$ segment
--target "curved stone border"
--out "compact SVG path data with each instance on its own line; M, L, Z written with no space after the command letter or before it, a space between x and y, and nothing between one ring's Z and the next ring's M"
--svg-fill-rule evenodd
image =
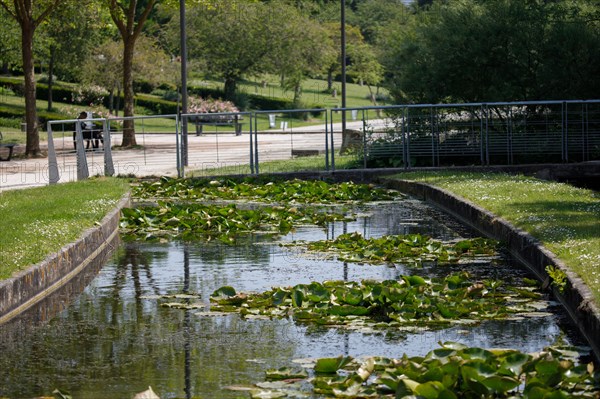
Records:
M0 282L0 325L12 319L16 316L28 310L68 283L72 279L92 264L104 263L116 247L121 209L130 205L130 194L128 193L122 198L114 209L102 219L98 226L88 229L79 240L63 247L56 253L49 256L43 261L7 280Z
M560 269L566 274L569 282L563 293L552 287L553 294L563 305L576 325L591 347L596 357L600 361L600 312L594 301L592 293L585 283L551 252L544 247L539 241L526 232L515 227L507 221L472 203L447 191L427 184L395 179L391 180L385 179L384 183L389 187L407 193L431 203L457 218L462 222L493 238L503 242L514 256L523 263L547 286L551 281L545 269L550 265Z

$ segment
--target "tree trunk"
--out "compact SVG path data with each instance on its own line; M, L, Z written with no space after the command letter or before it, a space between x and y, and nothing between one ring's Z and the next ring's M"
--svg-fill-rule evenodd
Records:
M47 103L48 101L47 109L49 112L52 111L53 105L53 80L54 66L56 54L56 50L53 45L50 50L50 55L48 73L48 94Z
M332 92L333 86L333 71L335 71L331 68L329 68L327 72L327 90L328 92Z
M119 116L120 107L121 107L120 103L121 97L121 90L119 87L117 90L117 96L115 110L115 116Z
M123 67L123 79L124 101L124 108L123 117L130 117L134 116L134 100L133 77L133 61L135 42L135 38L130 36L124 40ZM133 120L124 120L123 127L123 134L122 147L132 147L137 145Z
M111 88L109 91L109 114L114 115L114 88Z
M33 48L33 38L35 29L31 21L25 20L21 24L22 36L22 51L24 78L25 100L26 115L25 120L27 129L26 138L26 155L29 157L37 157L41 156L36 105L36 84L34 71Z
M294 93L293 104L294 108L302 108L301 100L302 92L301 81L297 81L294 85Z
M233 77L226 77L225 80L224 88L224 92L225 100L234 101L235 99L237 87L237 80Z

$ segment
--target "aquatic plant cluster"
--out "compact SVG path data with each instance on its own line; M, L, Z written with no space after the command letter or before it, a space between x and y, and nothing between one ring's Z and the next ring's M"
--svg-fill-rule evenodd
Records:
M308 387L320 397L353 398L414 398L437 399L474 398L598 398L599 373L591 364L578 366L573 357L577 354L561 348L548 349L536 354L528 354L509 349L485 349L467 346L453 342L445 342L439 348L431 351L424 356L395 359L380 357L354 359L350 357L324 358L304 366L312 366L313 374L310 378L304 369L299 371L287 368L266 371L267 381L260 383L251 392L252 398L306 397Z
M526 287L519 290L509 287L503 287L503 282L496 280L475 281L466 271L439 278L427 279L416 275L404 276L399 280L351 282L339 281L313 282L309 284L299 284L292 287L276 287L262 293L251 294L237 293L233 287L222 287L211 295L211 310L219 312L238 312L244 316L292 317L297 321L332 326L347 326L355 329L388 328L408 327L417 329L446 327L451 323L471 324L488 319L499 319L519 313L525 314L536 311L535 300L541 298L541 294L530 288L528 298L524 300L522 294Z
M337 204L379 201L387 201L402 197L399 192L382 188L371 184L357 184L352 182L330 183L319 180L315 181L295 179L291 180L264 180L259 177L242 178L238 179L226 178L216 180L202 179L176 179L165 177L155 182L143 182L134 189L133 197L139 199L148 199L165 198L183 200L237 200L254 201L266 203Z
M157 206L151 206L123 209L123 215L120 226L124 238L135 239L153 240L164 238L188 240L205 239L218 239L227 243L233 243L236 237L243 234L257 233L268 234L286 234L295 226L306 224L324 226L327 222L336 221L353 220L354 218L341 213L329 212L320 212L312 208L302 208L277 206L254 209L241 209L234 204L222 205L208 205L196 203L181 204L163 201L159 201Z
M155 182L142 182L134 189L133 198L139 200L156 200L156 205L124 209L120 228L125 238L152 240L163 238L173 238L186 240L199 239L218 239L229 243L234 242L236 236L253 233L274 234L286 234L295 226L308 224L322 226L328 222L355 220L354 216L335 211L332 207L317 207L311 205L322 205L393 200L401 196L398 192L369 185L347 182L332 184L322 181L286 180L263 182L258 178L212 180L202 179L175 179L164 177ZM272 204L287 204L253 208L247 206L248 201ZM224 201L236 201L236 204L216 205L206 203L217 200Z
M339 260L345 262L377 264L385 263L389 264L402 263L408 265L418 266L424 262L457 263L462 257L491 256L496 255L499 245L498 241L482 238L466 239L450 245L419 234L397 235L391 235L374 238L365 238L358 231L341 235L332 240L310 242L305 245L309 251L327 252L332 251L336 253ZM302 243L293 243L287 245L302 245Z

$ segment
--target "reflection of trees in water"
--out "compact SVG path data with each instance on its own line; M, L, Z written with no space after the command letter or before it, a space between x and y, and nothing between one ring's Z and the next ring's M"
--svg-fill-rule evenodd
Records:
M70 392L75 397L124 397L145 390L149 384L162 396L211 397L225 385L253 382L261 378L265 366L247 361L247 359L288 359L293 356L295 345L289 341L279 323L249 322L236 317L209 318L197 316L192 312L160 307L157 299L143 299L150 292L160 294L162 289L154 278L152 259L138 245L125 245L111 267L105 269L99 285L93 283L69 309L50 323L8 343L0 343L2 354L0 358L0 396L17 397L49 396L55 388ZM182 293L191 287L189 263L191 254L184 247L184 260L181 266L183 278Z

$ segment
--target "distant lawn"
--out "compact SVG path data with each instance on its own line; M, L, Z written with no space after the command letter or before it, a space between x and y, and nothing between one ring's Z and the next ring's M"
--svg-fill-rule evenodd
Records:
M259 174L276 173L284 173L314 171L325 171L325 155L301 157L286 160L267 161L259 163ZM189 177L197 177L214 176L251 174L250 165L233 165L216 168L197 170L190 170L185 174ZM351 169L357 167L357 161L355 156L336 154L335 161L336 169Z
M600 304L600 194L590 190L577 188L567 184L544 181L529 177L498 174L444 172L416 173L397 174L397 178L427 183L440 187L467 199L476 204L505 219L538 239L573 271L579 275L592 291L597 304Z
M97 178L84 181L20 190L0 192L0 232L0 280L9 278L15 273L41 261L64 246L78 239L85 230L92 227L106 215L129 189L127 180L112 178Z
M302 84L302 101L307 104L321 104L329 108L341 107L341 82L334 82L333 86L337 91L337 97L325 92L327 88L327 81L318 79L305 79ZM293 99L293 92L284 90L281 88L278 77L268 75L254 79L248 79L239 83L238 87L241 92L251 94L255 94L270 98ZM369 98L369 91L367 86L353 83L347 83L346 88L347 93L346 98L347 107L352 107L369 106L373 105ZM201 87L217 88L222 89L224 83L214 80L210 80L192 79L190 84ZM381 94L387 95L386 89L380 89ZM261 84L264 79L266 85ZM376 88L372 87L375 93Z

